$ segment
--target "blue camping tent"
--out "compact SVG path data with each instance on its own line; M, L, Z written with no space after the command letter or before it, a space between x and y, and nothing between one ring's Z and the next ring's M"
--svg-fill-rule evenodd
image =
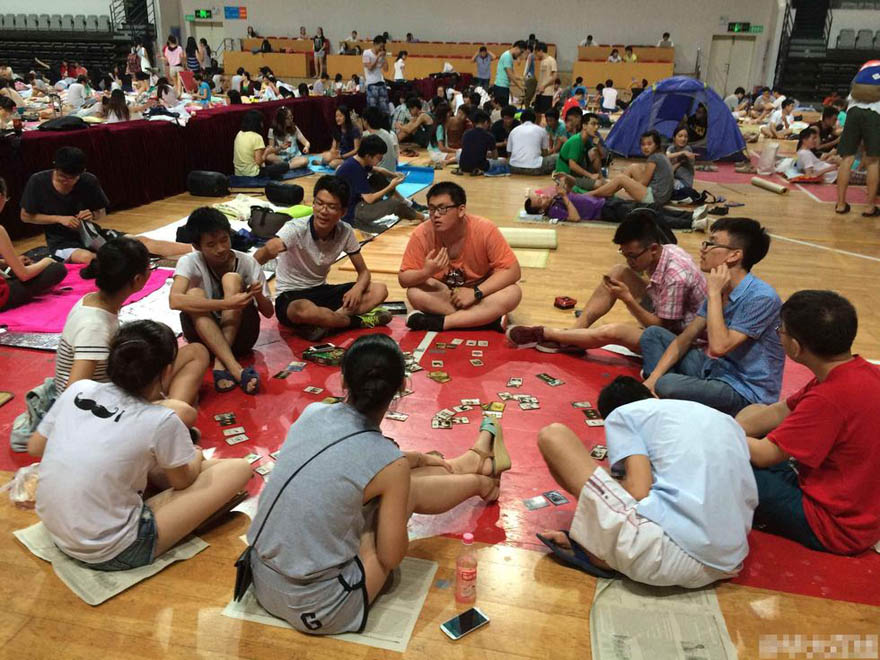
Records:
M674 76L655 83L638 95L629 107L611 129L605 144L612 151L624 157L641 156L640 143L641 134L653 128L669 139L684 116L693 114L700 103L704 104L708 111L708 124L705 144L697 151L704 152L706 160L717 160L741 152L745 147L745 142L732 114L718 94L705 83L685 76Z

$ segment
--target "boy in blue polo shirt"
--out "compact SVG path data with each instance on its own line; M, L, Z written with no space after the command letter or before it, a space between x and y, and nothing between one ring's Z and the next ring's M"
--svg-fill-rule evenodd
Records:
M754 403L772 404L778 400L781 388L784 354L777 331L782 302L773 287L748 272L769 252L770 237L757 221L746 218L723 218L712 225L711 239L702 243L700 267L707 276L708 297L699 310L696 317L678 337L661 326L648 327L640 338L646 386L660 397L697 401L731 415ZM693 342L705 333L708 338L707 350L692 347Z

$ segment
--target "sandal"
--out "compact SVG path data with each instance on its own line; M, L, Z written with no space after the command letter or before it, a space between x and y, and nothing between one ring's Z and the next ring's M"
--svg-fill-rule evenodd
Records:
M569 531L564 532L571 545L571 550L566 549L551 539L541 534L536 534L537 538L548 547L553 555L562 563L583 571L594 577L608 579L620 578L621 574L615 571L601 568L592 563L583 547L570 537Z
M850 204L846 201L842 210L838 210L835 206L835 213L838 214L846 214L850 212L851 208Z
M487 416L483 418L480 428L480 432L486 431L493 435L492 450L489 454L475 448L468 450L475 453L482 459L478 470L482 468L483 462L487 459L492 460L492 472L490 476L498 478L502 473L511 469L512 465L510 457L503 439L502 429L495 419Z
M872 217L880 217L880 208L874 206L871 211L864 212L860 215L867 218Z
M219 393L224 393L235 389L236 385L235 380L227 369L216 369L212 371L215 391ZM232 383L232 385L221 387L218 383L222 380L226 380Z
M260 377L253 367L244 368L241 373L239 385L245 394L254 395L259 391L260 385ZM248 390L248 386L254 383L253 389Z

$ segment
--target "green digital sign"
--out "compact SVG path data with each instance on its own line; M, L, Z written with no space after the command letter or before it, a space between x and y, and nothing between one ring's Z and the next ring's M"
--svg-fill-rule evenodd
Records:
M727 31L737 33L746 33L750 32L751 26L750 22L730 22L728 24Z
M194 13L196 19L212 19L212 10L204 9L196 9Z

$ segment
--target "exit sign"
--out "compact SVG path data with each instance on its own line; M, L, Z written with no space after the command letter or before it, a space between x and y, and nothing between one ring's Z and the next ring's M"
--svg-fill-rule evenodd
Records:
M212 10L204 9L196 9L194 12L195 18L200 19L212 19Z
M737 33L750 32L751 26L750 22L730 22L728 24L727 31Z
M750 33L759 34L763 33L764 27L763 25L751 25L749 31Z

